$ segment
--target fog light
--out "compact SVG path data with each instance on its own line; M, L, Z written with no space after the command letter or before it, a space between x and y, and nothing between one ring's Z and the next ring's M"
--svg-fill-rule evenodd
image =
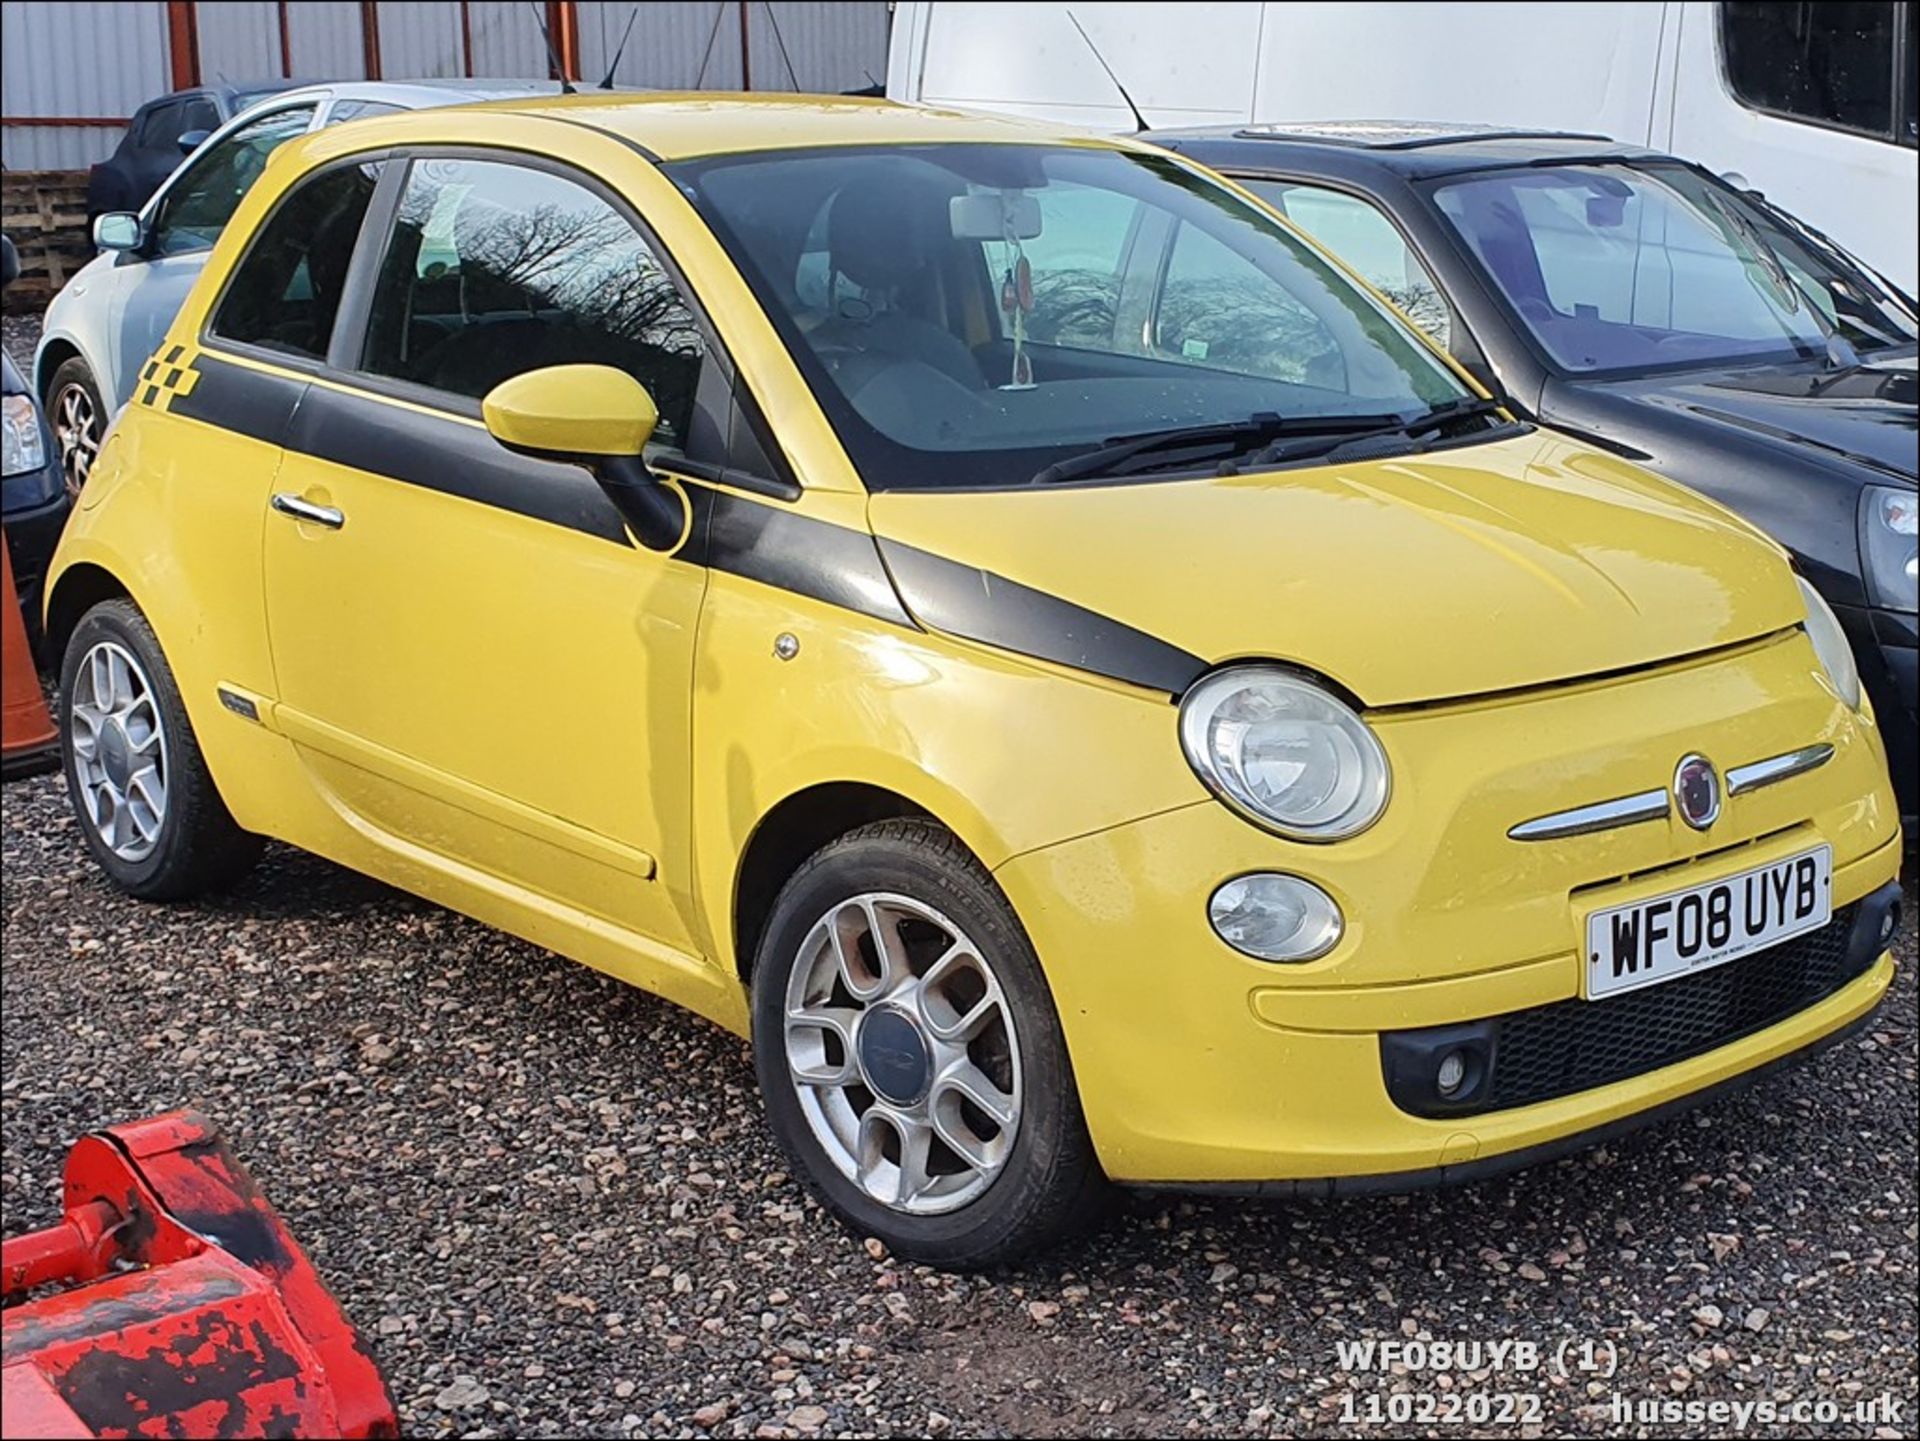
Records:
M1209 921L1220 938L1235 949L1256 959L1281 962L1305 962L1326 954L1339 942L1344 926L1340 909L1328 894L1312 883L1290 875L1254 874L1231 879L1214 892L1209 903Z
M1466 1060L1462 1051L1456 1049L1447 1052L1440 1062L1436 1074L1436 1086L1441 1095L1451 1097L1459 1091L1466 1077L1467 1071Z

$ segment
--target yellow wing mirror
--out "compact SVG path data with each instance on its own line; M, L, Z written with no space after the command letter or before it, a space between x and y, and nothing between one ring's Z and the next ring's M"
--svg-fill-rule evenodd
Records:
M685 527L684 505L677 494L659 483L643 462L642 453L658 422L657 408L645 388L626 372L600 364L569 364L536 369L508 379L492 389L482 400L483 419L491 435L509 450L539 458L582 465L595 476L637 538L651 550L667 551L677 543Z

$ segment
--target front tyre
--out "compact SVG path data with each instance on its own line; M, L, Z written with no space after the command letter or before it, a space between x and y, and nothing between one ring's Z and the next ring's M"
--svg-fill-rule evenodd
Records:
M83 615L66 646L61 674L62 752L70 798L90 852L118 887L144 900L180 900L223 888L243 876L260 854L261 839L240 829L223 803L206 768L176 684L148 621L130 601L119 599L99 603Z
M55 370L46 395L46 415L55 433L65 485L70 498L78 498L98 457L109 417L96 380L85 361L73 355Z
M761 939L752 982L755 1062L769 1119L784 1151L832 1210L859 1235L876 1237L902 1257L958 1270L992 1266L1053 1241L1092 1212L1105 1187L1084 1123L1062 1034L1040 965L1012 910L980 863L947 831L929 822L905 819L866 826L818 851L783 888Z

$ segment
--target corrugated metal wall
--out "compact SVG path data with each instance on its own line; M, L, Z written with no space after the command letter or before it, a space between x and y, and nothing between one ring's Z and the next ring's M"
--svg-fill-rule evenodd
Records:
M614 83L619 86L667 89L737 89L740 83L738 6L731 0L707 0L703 3L641 4ZM597 84L604 76L635 4L586 2L578 6L581 67L586 84Z
M300 0L287 6L289 47L292 54L292 76L303 80L364 79L365 69L360 5L352 0Z
M524 0L473 0L468 9L473 48L473 73L479 76L524 79L548 77L549 63L535 15Z
M650 88L739 89L742 85L741 7L736 0L706 0L702 3L637 3L633 0L584 0L578 6L582 73L589 85L601 80L632 16L634 29L614 78L617 85ZM890 21L886 0L757 0L747 6L747 79L755 90L845 91L884 82Z
M224 0L199 6L197 21L202 82L239 84L281 77L282 63L278 7L274 0Z
M464 74L464 62L459 3L408 3L381 3L377 7L381 68L383 78L448 78Z
M745 6L747 71L743 78L741 7L737 0L585 0L577 6L582 81L590 86L602 79L632 16L633 29L614 81L621 87L751 89L842 91L884 79L890 19L885 0L755 0ZM1 5L0 113L9 118L121 119L172 85L167 6L157 0L50 0ZM546 6L507 0L382 0L376 7L381 76L388 79L455 76L466 70L465 8L474 74L538 79L550 68L538 21ZM196 13L202 80L244 82L282 75L281 7L273 0L200 0ZM361 5L351 0L294 0L285 7L291 74L300 79L361 79L367 70ZM122 134L120 125L8 125L0 128L0 162L17 169L80 169L110 153Z
M16 117L125 117L154 94L168 88L166 12L160 0L139 0L109 5L54 0L52 4L0 4L0 114ZM0 127L0 163L11 169L79 169L110 153L120 136L119 128L15 126ZM73 56L86 56L85 64L69 63Z

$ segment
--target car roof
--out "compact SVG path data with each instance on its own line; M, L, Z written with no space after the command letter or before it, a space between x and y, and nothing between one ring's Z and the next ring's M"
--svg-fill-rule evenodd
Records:
M1357 120L1334 122L1281 122L1154 131L1140 137L1223 170L1294 171L1333 175L1392 174L1412 179L1527 165L1655 157L1660 153L1597 134L1503 126L1391 120Z
M788 92L590 92L538 100L520 99L478 107L485 110L560 118L607 132L663 160L755 151L863 144L885 145L984 142L1019 143L1063 143L1129 149L1131 141L1096 137L1083 130L1034 121L856 96L799 94ZM404 117L387 117L380 124L404 125Z

